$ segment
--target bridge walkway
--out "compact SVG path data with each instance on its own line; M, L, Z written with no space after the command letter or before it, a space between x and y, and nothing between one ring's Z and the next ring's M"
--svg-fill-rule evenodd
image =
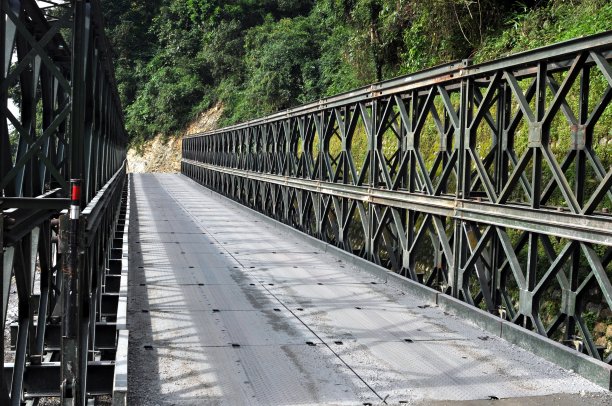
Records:
M400 289L309 245L294 232L270 225L258 214L232 203L181 175L132 174L131 178L130 273L128 323L130 334L129 373L130 405L174 404L260 404L264 405L428 403L434 400L462 400L534 397L540 405L543 399L573 399L579 392L601 396L602 389L578 376L530 354L478 328L402 292Z

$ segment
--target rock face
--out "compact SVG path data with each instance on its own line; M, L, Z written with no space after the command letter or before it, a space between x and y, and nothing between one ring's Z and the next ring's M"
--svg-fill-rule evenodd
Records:
M187 127L186 132L186 136L191 135L199 133L213 130L217 128L219 120L223 112L223 106L219 103L208 110L201 113L196 120L195 120Z
M131 147L128 152L128 172L136 173L155 172L167 172L174 173L180 171L181 148L182 141L180 137L164 140L162 136L156 136L154 139L147 141L139 151Z
M144 173L148 172L157 173L175 173L180 171L180 167L182 136L167 138L162 135L158 135L152 139L146 141L140 149L132 148L128 149L128 172L135 173ZM215 129L223 111L222 105L218 104L216 106L200 114L197 119L188 125L184 135L186 136Z

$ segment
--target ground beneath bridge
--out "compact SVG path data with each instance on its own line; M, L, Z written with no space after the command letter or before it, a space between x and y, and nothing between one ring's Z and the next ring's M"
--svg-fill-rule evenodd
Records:
M293 232L272 226L258 215L215 194L181 175L134 174L131 178L130 273L128 320L130 332L129 373L130 405L191 405L214 404L242 405L377 404L427 404L435 400L480 400L487 405L490 398L515 398L501 404L603 404L611 400L599 387L572 373L559 368L479 329L403 293L400 289L311 246Z

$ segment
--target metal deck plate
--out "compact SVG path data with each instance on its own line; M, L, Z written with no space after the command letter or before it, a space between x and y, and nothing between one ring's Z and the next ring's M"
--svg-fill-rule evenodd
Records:
M375 277L309 245L291 232L280 231L262 222L257 214L227 202L181 175L134 175L130 241L135 242L130 248L130 400L132 404L188 404L271 405L346 404L420 402L435 400L464 400L551 395L557 393L602 392L600 387L514 346L421 301Z

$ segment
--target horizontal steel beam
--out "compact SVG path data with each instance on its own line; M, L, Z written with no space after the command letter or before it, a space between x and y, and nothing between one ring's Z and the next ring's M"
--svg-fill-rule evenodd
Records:
M121 192L120 188L123 186L125 179L125 172L127 160L124 160L123 164L100 190L83 211L82 216L86 223L85 245L88 246L92 243L92 240L99 228L103 215L110 204L118 204L117 193Z
M96 325L95 343L94 350L111 350L116 349L117 341L117 327L116 323L98 322ZM45 350L50 351L59 351L61 344L61 324L47 324L45 327ZM11 348L14 349L16 345L18 330L18 324L13 322L10 326L10 336ZM37 323L34 323L34 328L37 328Z
M413 210L424 213L456 219L552 235L575 240L612 246L612 216L584 216L554 210L532 209L526 206L497 205L485 202L477 202L473 200L458 200L453 197L433 196L414 194L403 191L393 191L369 187L327 182L254 172L200 163L196 161L182 159L183 163L230 175L293 188L393 207Z
M45 199L37 198L22 198L4 197L0 199L0 210L13 209L32 209L55 210L60 210L67 209L70 203L70 199L64 198L49 198Z
M45 362L39 365L28 365L27 372L24 376L23 386L24 388L24 399L34 399L42 397L60 397L60 362ZM89 396L111 395L113 387L114 362L110 361L94 361L88 362L87 371L87 386L86 391ZM4 375L7 379L7 384L10 388L14 364L10 363L5 363L4 368Z

